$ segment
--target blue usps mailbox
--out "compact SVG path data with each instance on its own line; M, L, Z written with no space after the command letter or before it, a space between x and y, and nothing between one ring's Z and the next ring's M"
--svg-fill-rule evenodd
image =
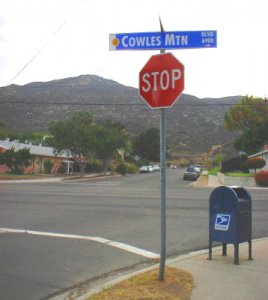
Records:
M212 260L212 246L213 242L222 242L223 248L222 254L227 256L227 244L230 243L234 245L234 263L239 265L239 243L248 242L249 246L249 260L252 260L252 211L251 196L247 190L241 187L234 187L220 186L211 193L209 203L209 259Z

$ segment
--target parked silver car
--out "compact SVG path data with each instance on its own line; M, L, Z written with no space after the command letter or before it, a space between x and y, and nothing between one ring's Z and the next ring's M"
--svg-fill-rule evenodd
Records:
M200 175L200 173L193 167L189 167L185 169L183 177L184 180L197 180L197 179Z
M199 172L200 175L202 172L203 167L201 165L195 164L197 165L193 165L189 166L195 168L197 172Z

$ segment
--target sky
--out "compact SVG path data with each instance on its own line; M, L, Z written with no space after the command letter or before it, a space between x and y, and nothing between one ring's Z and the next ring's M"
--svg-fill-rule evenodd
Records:
M24 85L30 82L46 81L88 74L92 74L117 81L122 84L138 88L139 82L139 72L152 55L158 54L160 50L109 51L109 34L160 31L159 20L160 15L165 31L188 31L217 30L217 48L174 50L170 51L185 65L185 86L184 93L191 94L200 98L209 97L217 98L238 95L251 95L255 97L268 97L268 22L266 0L227 0L223 1L205 0L70 0L0 0L0 87L12 84Z

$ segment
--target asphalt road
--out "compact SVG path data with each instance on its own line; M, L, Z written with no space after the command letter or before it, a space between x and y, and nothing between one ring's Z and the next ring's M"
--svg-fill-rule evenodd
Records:
M137 265L148 264L160 253L160 173L153 173L95 180L80 180L51 183L28 183L8 184L0 183L0 299L17 300L46 299L55 294L88 280L93 280L104 275ZM208 201L212 188L192 188L190 183L182 180L182 170L167 170L167 255L169 256L208 247ZM257 190L250 190L253 201L253 238L268 237L268 206L267 191Z

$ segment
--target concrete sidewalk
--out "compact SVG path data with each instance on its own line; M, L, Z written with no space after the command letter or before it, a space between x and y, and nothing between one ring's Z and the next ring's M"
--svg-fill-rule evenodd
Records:
M268 292L268 238L265 238L252 241L252 248L253 260L248 260L248 243L243 243L239 244L239 265L234 265L234 249L232 245L228 245L227 250L227 256L222 256L222 247L214 247L212 253L212 260L208 260L208 250L203 250L194 252L171 259L167 259L166 266L184 270L192 274L194 279L194 285L191 300L266 300ZM129 278L139 274L159 267L159 263L146 268L121 274L114 275L109 278L104 278L89 285L72 290L52 298L49 300L63 300L68 299L85 300L90 296Z
M192 295L192 300L222 300L226 299L231 300L264 300L268 299L268 238L263 239L254 240L252 246L253 260L248 261L248 243L244 243L240 244L240 248L239 255L240 265L234 265L234 251L233 246L229 246L227 252L227 256L222 256L222 247L213 248L212 260L208 260L208 250L191 253L187 255L179 257L168 263L168 265L188 271L193 275L195 286Z
M222 184L217 176L212 176L207 174L209 173L207 171L203 171L203 175L198 178L197 180L190 184L194 187L215 187L215 188L222 185Z
M40 176L40 178L29 179L5 180L0 180L0 184L3 183L40 183L55 182L75 180L79 181L83 180L96 179L102 179L104 178L117 177L122 175L106 175L102 173L93 173L91 174L87 174L83 177L80 177L80 175L58 176L44 177Z

